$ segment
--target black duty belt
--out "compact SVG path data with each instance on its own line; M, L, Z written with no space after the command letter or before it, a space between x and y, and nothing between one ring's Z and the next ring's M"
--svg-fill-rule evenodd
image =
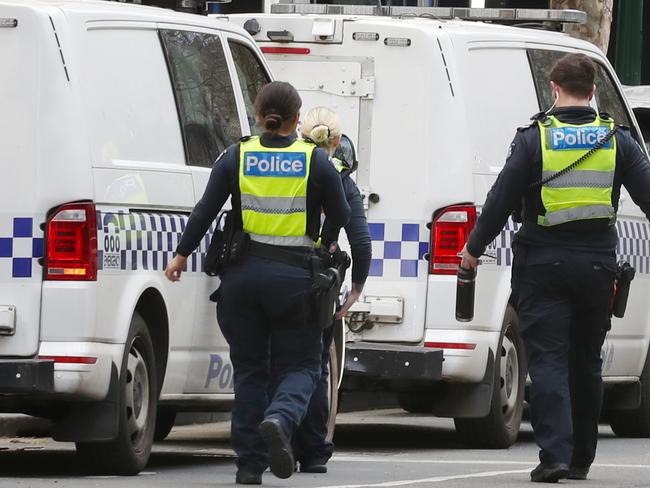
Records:
M292 250L273 245L250 241L248 249L248 253L254 256L280 262L289 265L309 270L311 269L311 258L315 253L305 250Z

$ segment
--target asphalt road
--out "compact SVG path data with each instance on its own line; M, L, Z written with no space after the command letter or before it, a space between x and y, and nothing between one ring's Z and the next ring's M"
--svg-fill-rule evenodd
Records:
M476 487L485 488L530 486L528 473L536 464L537 452L529 425L524 427L518 443L509 450L472 450L465 448L456 435L451 421L406 413L398 409L341 413L336 436L337 451L329 466L329 473L325 475L296 474L288 480L281 480L266 472L263 485L273 487L326 488L381 487ZM168 439L156 445L149 467L137 477L105 477L87 476L75 457L73 445L56 443L46 438L0 438L0 487L178 487L191 488L195 487L234 486L234 458L229 446L228 422L212 424L176 427ZM564 481L563 485L578 485L590 488L603 487L650 487L650 439L617 439L608 428L603 425L597 459L588 482Z

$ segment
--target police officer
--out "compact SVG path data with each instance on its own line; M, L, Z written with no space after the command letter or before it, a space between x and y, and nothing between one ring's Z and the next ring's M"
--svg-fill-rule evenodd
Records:
M329 352L333 337L333 326L324 329L321 378L311 400L307 414L295 436L294 442L297 460L300 464L300 471L310 473L327 473L326 465L333 453L334 447L333 443L327 439L329 412L328 380L329 372ZM360 296L368 275L371 259L371 241L361 195L356 185L350 176L350 167L348 163L332 157L332 162L341 175L346 198L351 208L350 221L344 226L352 254L352 289L335 317L340 320ZM317 107L310 110L302 120L300 130L303 137L312 141L333 156L341 141L341 122L339 116L327 107ZM321 244L326 247L339 240L340 226L332 225L331 219L326 219L323 225Z
M235 398L232 415L232 444L237 456L237 484L261 484L262 473L270 463L271 472L281 478L289 478L295 469L290 439L303 418L320 375L322 346L320 329L312 319L314 311L314 292L311 270L314 242L319 236L321 207L329 219L341 226L347 223L350 213L339 176L325 152L295 136L302 99L289 83L273 82L262 88L255 100L257 122L264 131L261 137L249 137L229 147L216 161L204 194L192 212L174 258L165 272L172 281L179 279L187 258L197 246L229 196L240 228L250 236L249 250L240 261L227 265L220 275L221 285L217 293L217 316L220 328L230 347L230 355L234 370Z
M571 171L560 172L605 138L616 127L609 115L596 113L589 105L595 93L595 66L589 58L581 54L570 54L557 61L550 74L551 89L557 102L548 113L539 114L530 126L517 131L505 165L487 197L485 205L462 253L461 267L475 267L488 244L498 235L513 210L521 206L523 223L514 240L513 292L518 295L518 314L532 382L530 389L531 421L540 451L540 463L531 473L531 482L555 482L562 478L585 479L595 456L602 397L601 359L600 352L609 323L609 308L616 266L617 231L614 226L621 185L625 187L646 215L650 217L650 168L643 152L626 127L617 126L616 134Z

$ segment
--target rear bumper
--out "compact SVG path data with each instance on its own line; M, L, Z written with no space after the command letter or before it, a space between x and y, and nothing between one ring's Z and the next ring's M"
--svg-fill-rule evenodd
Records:
M379 380L402 380L437 381L441 379L443 358L443 351L439 349L433 349L414 346L402 346L383 343L357 342L347 344L346 350L345 373L349 375L362 376Z
M11 360L9 361L0 361L0 394L46 394L54 392L54 361L32 360Z

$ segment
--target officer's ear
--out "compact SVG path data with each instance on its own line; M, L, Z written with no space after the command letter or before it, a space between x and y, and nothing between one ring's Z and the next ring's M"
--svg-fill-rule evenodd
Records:
M553 98L552 102L555 103L559 97L560 87L558 84L553 81L550 81L551 89L551 93Z
M595 95L597 88L595 84L594 84L591 91L589 95L589 101L591 102L593 98Z

